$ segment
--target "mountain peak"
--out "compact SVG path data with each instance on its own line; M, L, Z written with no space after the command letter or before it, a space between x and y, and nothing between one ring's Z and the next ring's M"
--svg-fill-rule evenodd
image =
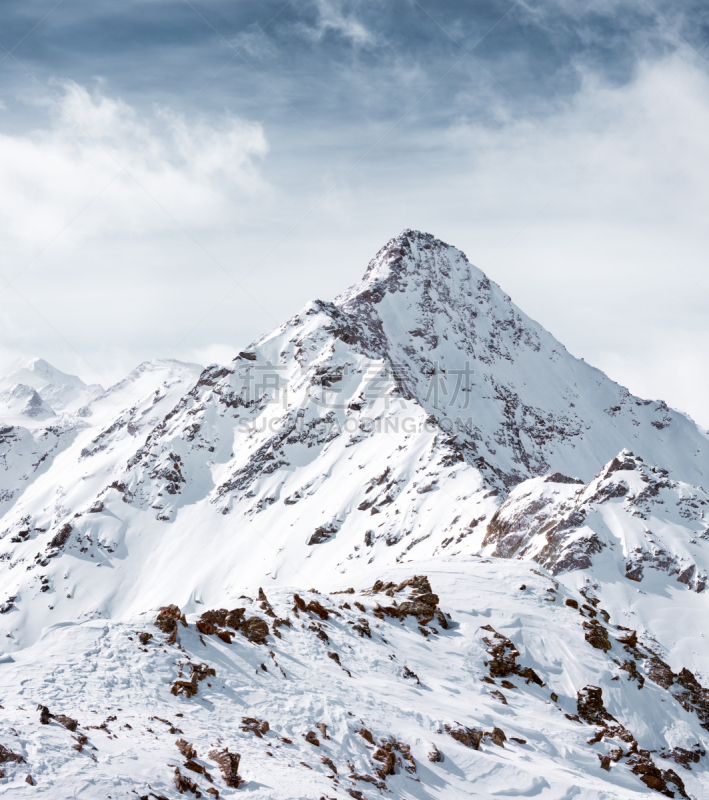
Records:
M41 390L51 384L62 386L69 386L77 388L85 388L86 384L77 376L65 373L55 367L41 357L33 357L17 365L17 369L10 374L4 377L3 381L9 383L21 383L32 387L37 390Z
M343 302L354 294L360 294L370 291L373 302L378 302L386 291L406 291L409 279L424 276L437 280L453 278L455 272L463 271L468 276L471 266L463 252L428 233L410 229L406 229L386 243L369 263L361 282L340 296ZM473 267L475 272L482 276L482 272Z

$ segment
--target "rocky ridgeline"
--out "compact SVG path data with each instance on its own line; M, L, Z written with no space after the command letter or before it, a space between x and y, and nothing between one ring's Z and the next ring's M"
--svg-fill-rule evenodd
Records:
M325 644L330 644L325 623L333 618L344 621L360 638L373 639L367 613L378 620L415 620L416 630L426 637L449 629L454 622L442 609L426 575L417 575L397 583L377 580L371 589L357 593L353 588L325 596L314 590L309 594L316 595L307 601L296 592L289 610L293 618L278 616L262 588L256 602L265 617L247 616L245 608L208 610L193 624L199 636L216 636L226 644L232 644L235 632L255 646L269 646L268 638L283 639L283 628L295 634L312 633ZM384 734L376 738L370 729L360 726L353 731L364 739L371 751L372 773L361 773L349 759L343 772L354 787L359 783L386 790L386 779L401 770L414 775L418 770L409 745L393 736ZM194 746L183 738L174 742L185 759L181 769L175 766L174 784L179 793L192 793L200 796L199 786L187 773L196 773L213 784L208 764L200 763ZM540 686L545 685L531 668L520 668L515 663L517 653L509 640L494 631L496 641L492 648L491 675L516 674ZM477 751L485 740L502 749L507 738L503 730L497 727L487 731L455 722L444 726L438 733L446 733L457 742ZM172 685L172 694L190 699L198 693L200 682L217 676L214 667L188 661L181 662L177 678ZM184 615L176 605L159 608L155 624L166 636L164 644L179 647L179 625L190 627ZM241 754L226 749L209 751L208 758L221 768L223 779L227 786L238 788L243 779L238 775ZM274 733L268 721L253 717L243 717L240 730L260 738L272 734L284 746L293 745L292 740ZM303 734L304 742L319 749L329 738L326 723L319 723ZM324 754L319 758L337 780L340 770L329 755ZM443 761L444 757L440 749L431 743L428 759L433 762ZM368 601L379 595L386 596L391 604L383 605L380 600L367 610L362 600ZM351 676L350 670L342 666L339 653L330 651L326 655ZM349 787L346 792L356 800L367 800L361 790ZM153 639L152 633L139 633L140 644L146 645ZM405 665L402 670L403 679L419 678ZM272 663L278 667L274 651L268 650ZM207 793L219 797L217 788L209 787ZM190 680L183 680L184 670L191 670ZM524 744L526 740L512 737L512 741ZM260 670L268 672L267 664L261 664ZM171 731L182 733L179 729L171 727Z
M599 600L584 594L581 601L571 597L566 598L564 605L578 612L583 619L584 638L591 646L607 655L614 667L628 673L627 680L637 682L638 689L642 689L647 679L669 692L686 711L696 714L702 727L708 730L709 689L702 687L692 672L684 668L677 674L657 655L639 643L636 632L620 626L613 626L612 634L598 619L599 614L607 624L611 622L608 613L599 606ZM661 767L653 757L656 752L640 748L633 734L606 710L600 687L587 685L577 692L577 713L564 715L570 720L596 726L596 732L587 744L608 743L609 751L597 754L602 768L609 771L612 763L624 763L649 788L673 798L676 791L681 797L688 798L683 781L673 769ZM502 689L519 690L509 679L518 676L540 687L546 685L532 668L518 665L519 652L511 640L488 625L483 625L480 630L493 635L481 637L490 658L485 663L490 673L480 679L495 686L499 679ZM692 749L682 747L662 748L658 758L673 761L688 771L707 754L698 742ZM479 729L460 726L456 729L446 726L446 732L467 746L477 749L485 734ZM500 690L494 689L489 693L506 706L508 700ZM556 602L556 590L550 587L548 600ZM556 703L559 697L552 691L551 700Z
M285 637L314 635L323 645L332 646L327 623L347 626L362 638L372 639L369 617L379 621L415 620L414 630L427 637L455 628L456 622L443 611L426 575L416 575L398 583L378 580L370 589L359 592L349 589L327 595L311 590L306 597L293 593L292 604L279 615L261 588L255 601L243 599L257 606L264 616L248 615L246 608L206 610L194 624L199 636L213 636L230 645L236 632L254 647L274 646ZM611 670L624 672L642 690L648 680L667 691L686 711L696 714L703 727L709 730L709 690L703 688L692 673L685 668L675 675L666 663L638 641L636 633L620 626L612 626L607 613L587 591L578 598L566 597L563 605L579 614L585 640L608 659ZM601 768L608 771L613 764L624 765L649 788L669 797L688 797L682 778L671 768L661 765L667 759L688 770L706 754L701 746L664 748L658 753L641 748L632 732L607 711L600 687L588 685L578 689L575 714L565 713L568 720L595 726L595 733L588 741L589 745L605 744L605 750L597 753ZM518 693L523 684L538 692L547 686L535 669L519 663L520 653L512 640L489 625L481 626L482 640L488 656L480 680L492 686L488 693L505 706L509 703L503 691ZM372 773L361 773L347 760L346 769L325 752L319 758L337 781L346 774L354 787L360 782L385 791L387 778L401 769L412 774L418 770L409 745L385 733L376 738L366 726L353 729L371 748ZM504 749L508 737L499 726L490 730L457 721L443 724L438 732L475 751L485 742ZM214 667L189 661L182 664L171 693L188 699L197 695L200 681L217 677ZM177 606L166 606L159 610L155 625L167 635L166 644L178 646L178 624L190 627ZM240 786L238 771L241 755L227 750L209 752L209 759L221 766L227 786ZM240 730L260 738L275 736L281 746L291 746L293 741L275 733L267 720L244 716ZM181 739L175 743L185 758L183 771L198 773L211 782L206 766L197 762L193 746ZM318 749L330 739L325 722L302 734L304 742ZM195 782L176 768L174 784L180 792L199 792ZM326 654L351 677L351 670L340 661L345 653L328 650ZM557 603L559 584L552 580L546 599ZM433 743L427 756L432 763L445 757ZM401 677L421 683L417 675L404 664ZM271 648L268 661L286 677ZM365 798L360 789L350 787L347 791L354 798ZM525 746L526 740L512 736L509 741ZM189 681L181 678L185 669L191 670ZM556 703L559 697L551 691L551 702ZM268 673L266 662L259 669Z
M433 593L429 582L426 576L414 576L396 585L391 582L385 583L381 581L376 582L372 588L371 594L383 593L388 597L394 598L398 593L405 589L410 589L409 598L399 604L395 599L392 605L382 606L378 604L372 613L381 619L386 616L401 619L411 616L417 619L421 633L427 636L432 632L437 633L435 626L425 627L435 619L441 629L448 629L448 621L444 612L438 607L439 599L437 595Z
M0 492L7 492L7 509L0 532L0 605L3 633L12 632L14 611L33 619L22 627L31 632L93 612L96 601L110 614L123 612L124 591L140 598L157 571L173 572L172 536L191 538L195 525L214 531L221 558L200 555L202 571L218 583L238 564L264 581L279 559L296 564L309 557L316 571L478 553L486 529L488 546L498 554L535 558L557 573L587 568L609 552L608 532L593 521L609 503L624 502L631 528L638 526L622 569L629 580L641 580L645 570L661 570L699 593L707 579L702 512L707 498L697 487L709 477L709 448L703 431L662 403L641 400L570 354L552 336L527 316L460 251L428 234L407 230L388 242L370 263L362 281L332 302L313 301L282 325L240 351L227 364L198 367L168 361L145 365L90 404L65 432L58 424L20 429L11 422L0 436ZM674 507L683 529L696 538L697 546L677 547L672 534L654 524L661 502ZM275 551L262 541L244 550L226 531L224 516L248 536L250 528L281 531ZM630 442L658 467L651 470L624 454L588 484L597 468ZM115 565L121 552L131 585L112 585L117 571L95 576L97 564ZM156 541L156 561L133 558L144 535ZM94 587L78 604L66 585L70 572L81 585ZM47 592L48 604L32 602L40 592Z
M704 516L709 507L709 496L706 492L670 478L667 470L647 465L642 458L624 450L619 456L613 459L588 483L556 473L524 483L512 491L489 521L484 541L494 556L532 558L556 575L579 569L587 570L620 539L627 556L619 566L630 581L641 582L646 569L664 573L698 593L706 588L709 563L709 522ZM605 520L605 513L609 504L621 506L624 518L622 531Z
M590 745L602 741L618 741L621 746L614 746L607 755L598 754L603 769L610 771L610 762L619 763L624 757L632 773L639 776L640 780L649 788L669 797L674 797L676 790L684 798L688 798L683 781L673 769L660 769L653 760L651 752L640 748L633 735L609 713L603 704L602 691L599 687L587 686L578 691L577 708L578 717L589 724L597 726L597 731L594 737L588 741ZM622 745L628 746L625 753ZM673 784L675 791L668 787Z
M593 660L593 671L611 678L622 691L643 698L627 716L615 693L612 715L603 701L608 689L589 683L560 698L553 689L560 671L544 662L543 648L531 653L525 623L501 629L508 622L470 626L459 613L447 613L427 576L419 574L400 581L376 580L369 589L334 592L274 590L240 598L242 605L233 609L209 609L198 615L185 615L176 604L160 607L153 630L127 635L126 648L154 655L166 653L159 683L171 681L164 712L154 709L141 728L133 715L128 725L123 705L92 726L39 705L40 724L74 733L64 746L91 758L102 757L103 745L89 736L133 739L144 734L152 741L164 736L182 759L168 758L168 773L158 759L155 776L180 794L218 797L229 789L247 789L253 770L274 762L329 779L332 789L316 796L371 800L372 792L400 792L402 778L417 780L429 788L431 766L453 760L452 769L458 769L461 747L492 763L543 756L536 738L520 734L520 725L531 732L529 715L545 715L545 726L558 730L565 745L595 752L594 763L611 774L610 784L639 785L668 797L689 797L687 777L704 765L705 749L701 744L648 749L640 744L647 732L635 733L637 723L677 708L707 726L707 692L688 669L675 673L630 630L611 624L610 617L590 591L574 595L540 570L526 569L531 585L515 590L521 607L540 609L538 622L552 620L564 630L577 629L578 658ZM449 663L460 635L468 636L462 681L480 688L468 712L448 707L446 714L430 718L416 736L400 723L393 727L371 707L372 684L367 664L381 663L408 703L439 687L439 659ZM319 690L312 685L314 671L342 686L345 707L338 701L338 718L307 703L293 726L292 698ZM196 712L206 707L233 714L235 689L245 699L249 664L254 695L247 715L239 716L227 736L211 713L205 718L208 733L195 731ZM5 748L8 775L29 770L34 756ZM138 796L160 798L160 792L145 789ZM42 773L32 767L32 781L42 784ZM280 717L287 696L288 720ZM356 692L364 685L368 701Z

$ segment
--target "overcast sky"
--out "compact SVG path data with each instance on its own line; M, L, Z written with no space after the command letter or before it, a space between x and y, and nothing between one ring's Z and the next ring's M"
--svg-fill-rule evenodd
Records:
M360 278L370 258L389 238L408 227L425 230L455 245L570 349L643 397L663 398L709 427L707 343L709 332L709 6L699 2L544 0L538 2L414 0L144 1L5 0L0 7L0 362L35 354L92 382L111 383L145 359L166 356L205 363L224 360L314 298L329 299Z

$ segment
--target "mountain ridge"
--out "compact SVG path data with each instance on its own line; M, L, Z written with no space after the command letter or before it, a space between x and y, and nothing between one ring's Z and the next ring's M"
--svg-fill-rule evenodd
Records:
M482 797L499 795L498 771L515 791L560 799L582 783L579 797L640 798L647 787L687 796L682 779L658 759L684 759L695 771L684 778L698 797L707 780L700 750L707 745L709 654L702 640L707 594L707 433L662 403L642 400L571 354L458 251L428 234L408 230L388 242L369 264L363 280L330 302L316 300L236 354L229 364L202 367L168 360L147 362L73 414L0 427L5 512L0 537L0 622L6 658L36 669L38 702L70 698L71 686L60 677L55 691L41 652L68 649L67 671L87 659L100 672L102 692L121 710L130 702L111 676L115 659L121 682L171 715L177 708L199 723L202 756L208 740L229 736L253 761L261 757L233 726L234 687L255 671L244 710L252 721L278 712L279 675L298 684L283 684L300 725L336 725L338 745L320 742L341 771L326 790L322 770L311 777L326 797L379 797L389 780L399 798L469 796L464 785L484 774ZM360 718L372 716L376 700L365 672L352 684L354 652L385 692L401 678L418 688L400 694L423 722L389 711L421 777L407 779L398 743L381 752L394 771L385 777L363 761L341 711L350 696ZM529 750L509 748L510 763L496 757L504 725L515 725ZM262 789L264 797L310 797L307 787L289 793L288 766L278 784ZM249 610L251 627L216 628L235 604ZM161 686L134 670L133 638L141 626L141 670L153 664ZM423 768L428 735L441 738L445 759ZM11 667L7 686L14 705L22 705L21 672ZM168 690L190 668L196 700ZM150 626L158 614L178 614L166 640ZM473 756L460 741L482 742L484 726L493 748ZM489 664L507 663L513 650L525 665L483 674ZM52 770L66 770L76 786L76 763L57 755ZM532 738L533 719L551 713L547 732ZM448 699L463 692L471 712L454 712ZM308 675L327 681L329 696L323 701ZM423 613L438 605L440 591L453 614ZM531 755L555 773L549 781L532 765ZM122 775L136 752L129 732ZM201 715L211 702L220 709L217 723ZM428 711L432 683L437 685L435 720ZM600 726L597 740L588 743L586 723ZM681 608L688 623L678 631L674 608ZM198 683L209 668L220 677L211 684ZM306 751L298 750L303 769L314 770ZM447 765L450 730L458 748ZM434 680L433 662L444 665L442 681ZM250 780L268 781L267 772L254 770ZM138 756L142 776L152 768ZM95 778L105 788L105 766ZM392 640L401 652L384 653ZM162 761L176 756L158 748Z

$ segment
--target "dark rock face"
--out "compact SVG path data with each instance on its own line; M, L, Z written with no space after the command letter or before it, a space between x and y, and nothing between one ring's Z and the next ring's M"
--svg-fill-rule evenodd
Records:
M185 759L191 760L197 758L197 753L193 745L189 743L183 739L178 739L175 743L176 746Z
M436 746L432 745L427 757L429 761L434 762L441 762L444 760L444 756Z
M71 731L76 731L78 724L77 720L62 714L54 715L55 721L62 725L66 728Z
M597 619L583 622L583 627L586 631L585 638L594 648L602 650L606 652L610 650L612 646L605 628Z
M318 527L310 537L307 543L310 546L326 542L333 538L339 527L333 524L329 524L329 525Z
M50 548L61 549L68 541L73 529L71 524L65 523L48 544Z
M239 775L239 764L242 756L238 753L230 753L228 746L221 750L211 750L208 757L215 761L221 770L223 779L227 786L238 789L242 779Z
M610 722L616 722L615 718L608 713L603 703L602 691L599 687L591 686L587 686L577 692L577 713L580 718L590 724L604 725Z
M64 726L64 727L73 732L77 729L78 724L77 720L62 714L53 715L45 705L38 705L37 710L40 710L40 724L47 725L53 720Z
M175 787L180 795L186 792L190 792L194 794L198 793L199 789L198 785L187 777L182 775L178 767L175 767L174 775L174 779L173 779Z

